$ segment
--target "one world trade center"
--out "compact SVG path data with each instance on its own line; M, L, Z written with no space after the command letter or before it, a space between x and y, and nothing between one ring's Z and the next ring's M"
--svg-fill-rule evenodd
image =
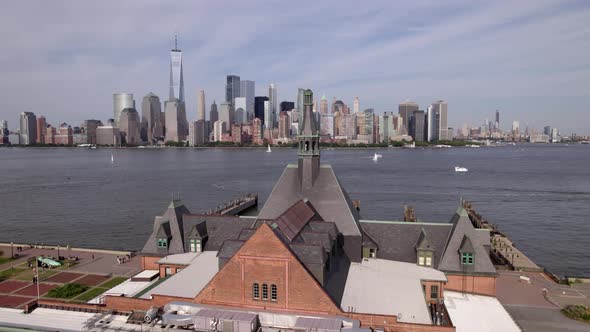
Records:
M174 49L171 50L170 73L170 81L169 96L169 100L176 98L181 102L185 102L184 93L183 68L182 65L182 51L178 47L176 34L175 37L175 42Z

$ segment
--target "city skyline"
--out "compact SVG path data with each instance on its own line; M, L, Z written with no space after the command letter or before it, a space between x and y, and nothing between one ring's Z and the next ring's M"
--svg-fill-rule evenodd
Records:
M444 98L450 105L449 127L460 128L465 122L476 126L498 109L503 113L502 130L509 130L511 121L520 121L521 127L542 128L548 124L566 133L588 134L590 125L579 108L589 96L584 87L588 86L587 61L579 50L590 45L584 37L584 19L590 12L586 2L547 2L474 4L455 2L427 8L419 4L394 4L374 2L369 4L323 3L313 8L287 3L273 9L253 4L235 3L238 14L230 14L233 22L224 28L211 23L221 16L219 4L211 3L193 4L180 2L178 11L162 12L161 24L138 29L160 6L156 4L126 4L119 13L108 10L114 3L95 4L96 8L80 3L35 4L36 11L65 11L67 25L55 26L45 17L34 18L30 27L24 27L6 38L7 48L20 51L2 55L0 66L5 74L0 82L0 119L7 120L11 129L15 128L19 113L26 111L74 124L89 118L108 119L112 93L127 92L141 97L152 91L162 98L168 95L169 62L174 33L179 33L178 48L183 50L183 64L187 109L196 110L198 90L205 90L208 100L224 100L223 84L227 74L235 74L257 82L255 96L267 95L268 84L275 83L278 87L278 101L296 101L298 87L309 87L321 95L334 96L352 107L354 96L360 96L361 109L374 108L376 115L396 110L399 103L409 99L417 102L424 111L431 102ZM125 15L126 10L141 10L134 21L124 20L105 29L99 22L107 15ZM12 24L33 3L13 4L12 14L3 18L3 24ZM307 48L300 48L298 21L305 33L315 36ZM274 33L264 37L256 26L268 17ZM427 19L436 14L447 14L441 22ZM418 52L436 46L439 52L435 58L431 52ZM44 42L29 43L33 36ZM333 52L335 45L340 45L342 52ZM258 49L255 45L264 41L266 46ZM330 27L335 20L346 23ZM29 69L24 63L38 64ZM358 20L371 23L358 26ZM532 37L544 34L543 40ZM35 98L28 97L33 90Z

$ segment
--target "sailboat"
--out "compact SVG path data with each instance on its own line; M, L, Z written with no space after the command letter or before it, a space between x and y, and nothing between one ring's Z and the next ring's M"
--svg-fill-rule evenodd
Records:
M270 145L268 145L267 150L266 152L269 153L273 152L272 151Z
M114 164L115 163L114 159L114 155L112 153L111 156L111 164Z

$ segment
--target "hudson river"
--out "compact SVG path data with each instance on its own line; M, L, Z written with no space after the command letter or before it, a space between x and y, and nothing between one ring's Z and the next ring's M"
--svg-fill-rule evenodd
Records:
M96 248L140 250L152 228L154 216L164 211L173 195L180 196L191 212L201 212L247 192L258 193L262 205L286 164L297 162L296 149L277 149L267 154L264 149L64 149L0 148L0 241L67 245ZM510 237L516 245L537 263L560 275L590 275L590 145L518 145L498 148L400 149L322 150L322 162L331 164L352 198L361 200L361 214L364 219L402 220L404 204L414 205L419 220L431 222L448 222L456 209L461 197L474 203L476 210ZM456 165L468 167L469 173L455 173L453 169ZM370 159L375 151L384 156L377 164ZM111 165L111 153L116 161Z

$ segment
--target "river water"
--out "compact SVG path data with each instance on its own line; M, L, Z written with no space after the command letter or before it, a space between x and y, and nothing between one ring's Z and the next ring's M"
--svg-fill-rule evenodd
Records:
M0 148L0 242L18 242L55 244L110 249L140 249L151 231L154 216L163 212L173 196L180 196L191 212L202 212L223 202L249 192L258 193L262 204L287 163L297 162L296 149L276 149L268 154L263 149L128 149ZM590 145L518 145L498 148L396 149L322 150L322 162L331 164L350 196L361 201L361 213L364 219L389 220L402 220L404 204L413 205L420 221L448 222L458 205L461 197L474 203L477 211L507 234L521 250L539 264L560 275L590 275ZM455 173L452 168L457 165L468 167L468 174ZM376 150L384 156L377 164L370 159ZM111 165L111 154L116 162Z

